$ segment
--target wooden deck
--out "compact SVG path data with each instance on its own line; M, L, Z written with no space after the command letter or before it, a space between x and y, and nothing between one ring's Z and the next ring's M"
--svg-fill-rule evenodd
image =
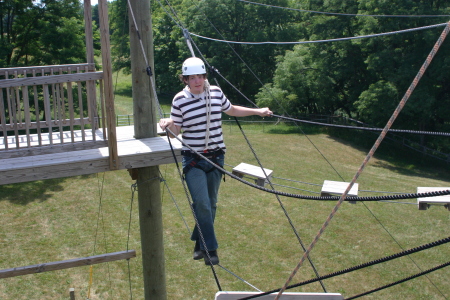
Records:
M20 155L17 157L5 154L11 152L11 150L4 152L0 149L0 185L15 183L73 176L92 174L101 172L110 171L109 162L109 154L108 147L101 145L97 148L89 149L89 147L84 148L76 147L76 143L71 145L73 149L69 149L70 145L64 144L64 148L53 151L56 145L51 145L44 147L28 148L33 150L32 155ZM118 154L119 160L118 164L118 169L127 169L159 165L173 163L174 159L170 147L168 140L165 136L141 139L134 139L134 126L116 127L117 135ZM172 139L171 141L178 159L181 159L181 144L177 139ZM99 142L101 141L103 134L100 129L96 134ZM40 152L37 148L41 148L45 149Z

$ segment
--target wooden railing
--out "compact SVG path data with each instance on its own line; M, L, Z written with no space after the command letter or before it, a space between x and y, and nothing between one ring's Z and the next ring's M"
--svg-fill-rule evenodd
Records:
M99 139L97 130L101 125L105 130L104 113L103 84L103 72L96 72L94 64L59 65L0 69L0 151L41 146L82 142L91 144L96 142L104 144L106 139L105 134ZM97 82L100 90L99 100L97 102Z

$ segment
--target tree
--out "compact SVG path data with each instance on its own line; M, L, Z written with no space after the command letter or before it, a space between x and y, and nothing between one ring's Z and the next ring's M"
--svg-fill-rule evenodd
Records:
M302 32L298 30L295 15L290 11L278 9L274 10L269 7L253 5L233 0L212 0L210 1L202 1L187 7L184 11L184 18L187 29L193 33L214 38L240 42L283 41L290 41L298 39ZM268 82L272 76L276 61L276 57L293 46L266 45L230 44L194 39L196 43L209 63L220 71L222 75L235 85L240 92L252 99L262 84L255 78L254 74L264 83ZM233 89L224 84L224 90L228 97L235 102L249 104ZM273 5L287 6L288 1L284 0L276 1L258 1L262 3L268 2Z
M356 40L299 45L292 52L288 51L279 61L272 84L261 90L257 98L259 103L266 103L269 98L268 93L275 91L280 95L285 95L286 99L277 100L284 105L284 109L296 113L341 113L378 126L384 125L413 80L442 30L441 28ZM448 45L450 41L446 41L423 77L395 124L399 128L433 131L447 129L450 118L448 112L450 93L448 85L450 66ZM313 14L302 19L310 40L333 39L395 31L439 23L440 19L432 18L354 17ZM448 1L430 1L340 0L317 2L308 1L306 9L320 11L352 14L389 15L402 15L449 14Z
M77 63L85 61L83 17L80 13L80 4L78 0L42 0L38 2L27 0L7 0L0 3L0 17L2 21L0 29L0 67Z

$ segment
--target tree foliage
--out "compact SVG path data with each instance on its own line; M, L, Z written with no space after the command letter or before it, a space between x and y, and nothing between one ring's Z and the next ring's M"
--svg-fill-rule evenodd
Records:
M187 46L183 33L183 29L193 33L218 39L237 41L290 41L299 37L298 25L292 13L279 10L275 12L265 7L246 5L238 1L230 0L190 1L176 0L170 2L170 6L158 1L152 2L152 24L154 37L155 63L157 85L160 91L174 92L180 88L180 83L176 76L181 72L182 62L192 55ZM254 73L266 83L270 80L275 66L276 56L285 52L287 46L256 46L220 43L208 41L193 37L195 56L204 57L208 63L216 68L229 79L241 92L252 97L257 93L260 83L255 79L251 79ZM129 45L124 45L124 39L125 35L120 32L122 16L117 18L113 17L112 33L116 55L113 59L117 61L117 68L125 67L129 60L127 56ZM233 88L223 85L227 95L236 102L244 101ZM288 1L284 0L270 1L264 1L280 5L287 5ZM113 5L118 5L123 0L116 0Z
M0 3L0 67L63 64L85 61L85 50L83 16L80 12L81 8L79 0L42 0L38 2L30 0L5 0Z
M275 109L292 113L341 113L378 126L384 125L403 96L444 28L438 28L372 38L297 45L293 51L287 51L285 55L280 57L278 65L273 77L273 82L260 89L257 99L260 105L269 104ZM446 40L419 84L396 122L397 127L419 130L447 130L450 119L448 112L450 91L445 82L450 81L449 46L450 41ZM321 40L341 38L395 31L446 22L446 18L377 17L365 16L358 17L316 14L305 14L302 19L302 24L306 28L308 40ZM337 13L375 15L436 15L448 14L450 1L431 1L339 0L327 1L303 1L304 9ZM285 96L280 98L269 95L272 93Z

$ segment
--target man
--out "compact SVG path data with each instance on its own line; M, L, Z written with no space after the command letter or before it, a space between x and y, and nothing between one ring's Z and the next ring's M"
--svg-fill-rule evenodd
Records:
M253 115L258 115L262 117L270 116L274 113L267 108L248 108L231 104L219 87L209 85L205 66L202 60L192 56L183 63L180 79L187 86L175 96L172 103L171 117L161 119L159 123L164 131L167 127L177 136L181 131L183 143L189 145L195 152L191 151L188 147L183 146L182 151L183 158L182 162L185 179L192 198L195 216L204 240L204 245L196 225L194 229L191 238L195 243L193 258L197 260L204 258L206 265L215 265L219 263L217 251L218 245L214 229L214 223L217 205L217 197L222 175L218 169L205 160L201 159L196 153L200 153L223 168L226 149L223 139L221 120L222 111L231 116L241 117Z

